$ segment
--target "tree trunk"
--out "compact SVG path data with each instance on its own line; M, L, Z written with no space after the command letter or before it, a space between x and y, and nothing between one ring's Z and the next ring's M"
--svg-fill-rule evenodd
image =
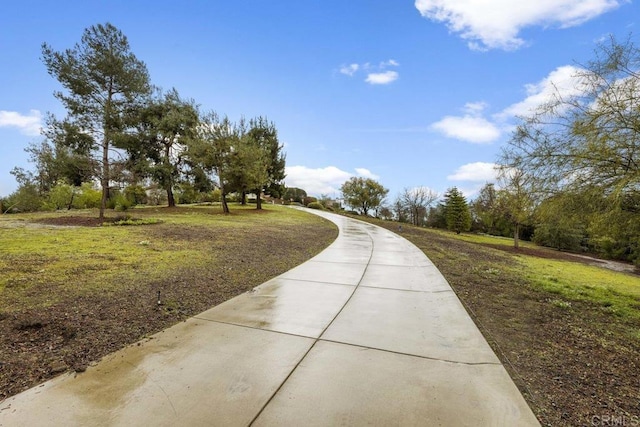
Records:
M173 186L173 176L171 170L170 155L170 151L171 145L164 143L164 157L163 161L164 165L170 172L167 178L168 182L166 188L168 200L168 207L175 207L176 204L172 188Z
M109 121L111 113L111 104L113 93L113 77L110 77L108 87L108 91L105 105L103 123L103 138L102 147L103 151L102 156L102 175L101 177L102 193L101 203L99 217L100 220L104 219L104 212L106 208L106 205L109 194L109 142L109 129L110 123Z
M257 192L256 209L258 210L262 210L261 196L261 192L259 191Z
M67 210L71 210L73 205L74 195L75 197L75 191L72 191L71 198L67 206ZM1 205L0 207L1 208ZM0 210L1 212L1 209Z
M166 190L167 191L168 203L168 207L175 207L176 205L174 194L172 190L172 186L170 185L169 185Z
M99 215L100 220L104 219L104 214L106 207L108 197L109 193L109 166L108 149L109 145L108 142L107 135L105 134L102 146L103 150L102 161L102 174L101 178L102 194Z
M246 192L243 190L241 193L241 205L244 206L246 205Z
M222 193L222 204L223 212L226 214L230 213L226 198L226 195L223 191Z
M519 249L519 234L520 224L518 223L515 224L514 235L514 247L515 249Z

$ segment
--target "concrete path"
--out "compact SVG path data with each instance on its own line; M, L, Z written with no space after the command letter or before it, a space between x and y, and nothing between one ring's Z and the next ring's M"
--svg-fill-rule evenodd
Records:
M0 426L314 426L352 425L407 426L535 426L539 424L505 370L460 303L444 278L418 248L396 234L372 225L331 214L314 211L339 225L340 235L332 245L310 261L254 289L137 344L114 353L81 374L66 374L0 403Z

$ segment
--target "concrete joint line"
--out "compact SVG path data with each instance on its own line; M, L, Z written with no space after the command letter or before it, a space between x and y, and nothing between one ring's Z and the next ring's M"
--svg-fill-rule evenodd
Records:
M365 229L365 231L372 243L369 258L366 264L366 266L356 286L354 286L350 296L333 318L323 330L319 336L315 338L313 343L283 381L258 412L249 424L249 426L253 425L267 407L293 374L307 357L311 351L322 338L322 337L327 330L334 322L351 300L356 291L360 285L364 277L372 259L375 246L375 242L369 231ZM354 265L359 263L350 263Z

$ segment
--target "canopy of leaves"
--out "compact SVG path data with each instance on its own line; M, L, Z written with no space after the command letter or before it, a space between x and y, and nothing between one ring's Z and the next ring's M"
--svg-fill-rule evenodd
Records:
M388 189L384 188L381 184L374 180L369 178L356 177L352 177L342 185L341 190L346 204L357 210L363 215L368 215L370 210L380 208L385 198L388 193Z

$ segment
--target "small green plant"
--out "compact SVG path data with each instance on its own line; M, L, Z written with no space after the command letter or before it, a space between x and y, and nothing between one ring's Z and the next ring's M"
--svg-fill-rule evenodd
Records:
M101 225L106 226L129 226L148 225L157 224L162 222L161 220L153 218L137 219L131 218L126 216L125 218L111 222L105 222Z
M549 300L550 303L558 308L567 309L571 308L571 302L558 299L552 299L554 300Z
M320 210L324 210L324 206L320 202L314 201L315 202L310 202L307 206L308 208Z

